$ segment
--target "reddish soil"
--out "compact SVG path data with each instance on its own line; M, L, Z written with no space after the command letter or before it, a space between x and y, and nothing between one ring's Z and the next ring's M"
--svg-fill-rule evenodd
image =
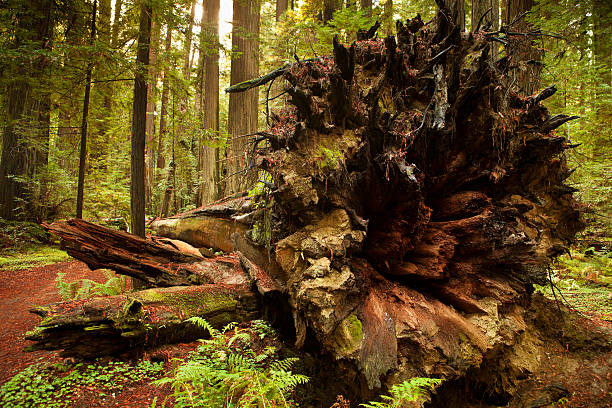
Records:
M63 361L56 351L47 351L25 352L21 350L31 342L24 339L25 333L35 327L40 318L29 312L30 307L62 301L57 291L55 279L58 272L66 273L65 280L70 281L86 278L102 283L107 279L102 271L92 271L82 262L73 261L60 263L23 270L0 271L0 385L8 381L11 377L31 364L42 361L49 362ZM113 406L124 407L150 407L154 397L158 398L158 407L171 390L167 388L161 388L144 383L131 385L119 393L110 393L106 396L101 396L99 391L93 388L73 397L71 407L109 407ZM197 343L178 345L155 352L165 360L170 360L175 357L184 358L190 350L194 349ZM173 406L170 401L165 406Z

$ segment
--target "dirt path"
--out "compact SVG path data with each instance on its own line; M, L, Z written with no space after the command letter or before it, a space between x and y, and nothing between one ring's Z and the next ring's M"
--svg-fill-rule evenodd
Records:
M86 278L99 282L103 282L107 279L101 271L91 271L83 262L73 261L54 264L23 270L8 270L0 271L0 385L6 382L15 374L31 364L43 359L48 361L60 359L57 352L38 351L25 353L21 350L30 343L24 339L24 334L35 327L40 318L28 311L32 306L43 305L62 300L57 291L55 279L58 272L66 273L65 280L70 281Z

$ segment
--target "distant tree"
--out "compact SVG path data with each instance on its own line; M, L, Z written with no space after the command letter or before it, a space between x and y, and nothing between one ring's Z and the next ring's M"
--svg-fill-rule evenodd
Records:
M286 12L289 6L289 0L276 0L276 7L275 11L276 15L276 21L278 22L283 14Z
M203 83L203 99L200 104L202 119L202 126L205 131L205 139L200 140L198 159L198 168L200 172L199 199L199 204L207 204L217 199L217 187L219 180L218 164L219 153L217 140L219 136L219 18L220 0L210 0L205 2L205 7L203 8L202 25L200 40L200 65L204 70Z
M513 66L513 82L522 94L529 95L533 94L539 90L540 86L539 76L540 78L542 52L536 49L533 45L534 36L512 36L509 40L506 51L510 58L511 65ZM534 5L534 0L507 0L505 14L503 20L504 25L509 26L513 32L523 33L527 33L531 31L532 27L525 18L527 14Z
M29 218L31 201L25 179L33 177L38 169L47 162L50 119L50 93L45 83L50 64L47 54L52 49L56 8L52 0L33 0L29 2L13 1L5 11L11 15L7 19L13 23L8 28L12 31L2 34L13 41L7 45L16 56L2 62L2 71L5 81L3 89L6 122L2 136L2 155L0 161L0 217L8 219Z
M141 0L140 6L139 31L137 45L137 53L135 75L132 120L131 151L131 219L132 233L144 237L145 233L145 150L146 128L147 90L147 67L149 63L149 53L151 33L151 22L152 8L147 0Z
M257 131L258 121L258 88L244 92L230 94L228 117L228 133L231 140L231 149L229 153L228 179L226 191L228 195L244 190L248 185L246 174L250 170L246 157L247 138L240 136ZM233 9L232 47L238 54L232 58L230 84L233 85L259 76L259 41L260 17L260 5L259 0L234 0Z
M92 59L88 63L86 71L85 88L83 104L81 130L78 180L76 206L76 218L82 218L83 210L84 192L85 172L87 156L87 131L91 83L93 64ZM91 15L90 38L90 46L93 46L96 38L96 22L97 0L94 0Z

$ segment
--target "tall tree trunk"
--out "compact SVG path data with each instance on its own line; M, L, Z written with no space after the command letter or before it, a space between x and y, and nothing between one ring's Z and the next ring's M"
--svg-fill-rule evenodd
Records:
M145 125L146 129L146 139L145 143L146 149L145 162L145 201L146 207L151 213L152 209L152 195L154 179L154 168L155 156L154 152L155 130L155 119L157 88L157 74L156 64L159 42L160 27L152 17L151 30L151 41L149 53L149 63L147 89L147 104L146 121Z
M101 95L103 99L102 106L98 108L94 111L95 119L98 123L97 132L91 134L94 138L93 143L90 143L89 156L93 162L95 159L99 164L101 168L106 168L106 162L105 157L108 153L108 143L106 143L108 132L112 125L111 120L111 113L113 104L112 95L116 84L113 82L101 82L96 85L96 94ZM99 13L97 25L97 40L104 47L111 47L111 0L99 0ZM95 78L105 80L113 76L113 69L112 65L107 63L96 65L96 74Z
M78 181L76 205L76 218L82 218L84 195L84 184L87 154L87 127L89 108L89 104L93 64L89 61L86 72L86 80L82 115L80 148ZM90 34L90 45L93 46L96 34L96 22L97 0L94 0L92 10Z
M135 73L132 126L131 147L131 219L132 233L139 236L144 237L145 233L145 163L144 159L145 153L146 125L147 90L147 70L149 62L149 54L151 31L151 18L152 10L148 2L142 1L140 7L139 33L137 47L137 65Z
M201 142L198 156L200 175L199 204L207 204L217 199L217 186L219 178L217 162L218 158L218 148L212 146L218 136L219 126L219 56L218 52L219 36L219 16L220 4L219 0L208 0L203 10L202 23L203 23L200 42L201 62L204 66L204 98L201 107L203 111L203 128L208 130L207 134L215 139ZM205 49L209 51L204 55L201 51Z
M3 134L2 151L0 166L0 218L15 219L22 215L29 219L34 219L35 215L30 212L32 203L26 185L15 177L33 177L38 166L46 163L50 120L50 101L48 92L43 84L48 63L47 57L39 56L32 60L28 57L22 56L11 61L5 73L9 80L5 90L7 96L6 123ZM14 49L29 48L36 52L50 48L52 43L53 27L52 15L54 6L50 0L37 0L22 5L19 9L10 11L17 27L13 45ZM18 202L25 204L18 209Z
M283 14L286 12L289 6L289 0L276 0L276 21L278 22Z
M393 7L393 0L385 0L383 5L382 24L384 35L392 35L394 30L394 26L393 15L394 14Z
M157 169L161 169L165 168L164 143L165 137L167 133L168 98L169 94L168 77L167 68L164 72L162 84L161 106L160 111L160 118L156 166ZM168 24L165 43L165 48L166 54L170 52L172 45L172 28Z
M191 7L189 24L188 29L185 35L185 49L183 71L183 78L188 81L190 77L191 65L191 50L192 46L193 30L195 15L196 0L191 0Z
M112 28L111 33L111 42L113 46L117 46L118 42L121 25L122 8L123 0L116 0L114 6L114 15Z
M541 68L540 58L542 53L532 46L532 37L511 36L505 53L510 56L510 60L513 67L512 76L511 80L521 93L527 95L533 95L540 87L540 83L539 79ZM504 25L512 24L512 31L522 33L531 31L532 27L525 21L524 13L528 12L534 5L534 0L508 0L507 3L504 21Z
M499 28L499 15L500 11L499 4L499 0L472 0L471 23L471 31L474 32L478 29L482 29L488 27L490 31L497 31Z
M360 0L360 4L361 10L365 10L368 17L371 17L372 15L372 0Z
M229 195L243 190L247 184L245 175L249 167L246 156L247 139L239 136L256 131L258 122L258 89L253 89L243 93L231 93L229 99L228 126L228 132L231 138L231 149L229 153L228 180L226 192ZM233 7L233 21L232 46L241 56L232 59L231 66L231 86L258 76L260 11L259 0L248 0L246 1L235 1Z
M324 0L323 18L323 22L325 23L331 20L333 17L334 12L338 10L341 6L341 0Z
M595 60L595 64L600 67L598 83L601 85L597 87L598 99L601 103L597 110L597 115L602 123L609 123L612 114L609 103L611 97L612 83L612 45L610 40L612 37L612 3L608 0L594 0L593 5L593 24L594 44L593 48Z

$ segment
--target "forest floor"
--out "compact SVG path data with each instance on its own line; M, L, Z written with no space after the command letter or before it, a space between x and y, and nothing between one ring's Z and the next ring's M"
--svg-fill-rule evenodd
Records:
M41 363L58 363L64 361L56 351L44 351L24 352L23 348L31 343L24 338L25 333L36 326L40 318L28 311L31 307L61 301L56 284L56 277L58 272L66 273L64 279L69 282L80 279L90 279L103 284L108 278L101 270L92 271L84 263L76 261L68 261L48 265L17 270L0 270L0 386L4 384L16 374L32 364ZM83 387L70 398L69 407L150 407L155 396L158 400L158 407L170 391L168 387L163 388L148 384L151 379L124 384L121 390L98 390L94 387ZM184 357L197 346L197 342L178 345L163 351L165 360ZM169 370L168 366L158 377L166 375Z
M38 324L39 318L28 311L31 307L61 301L56 282L58 272L65 273L64 280L69 282L81 279L90 279L103 284L108 278L101 270L92 271L83 263L76 261L66 261L42 266L23 266L27 269L11 269L10 265L0 265L0 387L19 372L36 363L56 363L67 362L55 351L24 352L23 348L30 343L23 336ZM600 355L593 359L585 358L579 353L575 353L559 344L551 344L546 356L535 376L536 381L542 385L540 393L532 387L525 391L531 401L548 398L547 388L552 384L560 384L570 391L571 396L563 407L611 407L612 354ZM153 400L157 396L157 407L172 391L167 387L159 387L150 384L152 377L144 380L124 382L121 389L99 388L95 386L82 387L70 396L67 407L151 407ZM598 290L582 290L574 286L569 292L568 300L589 317L591 325L612 330L611 314L612 294L609 285L604 285ZM164 369L152 379L170 374L173 358L184 358L197 346L197 342L168 347L153 354L158 358L161 354L166 363ZM166 406L173 406L172 400L168 400ZM144 355L145 360L151 355Z

